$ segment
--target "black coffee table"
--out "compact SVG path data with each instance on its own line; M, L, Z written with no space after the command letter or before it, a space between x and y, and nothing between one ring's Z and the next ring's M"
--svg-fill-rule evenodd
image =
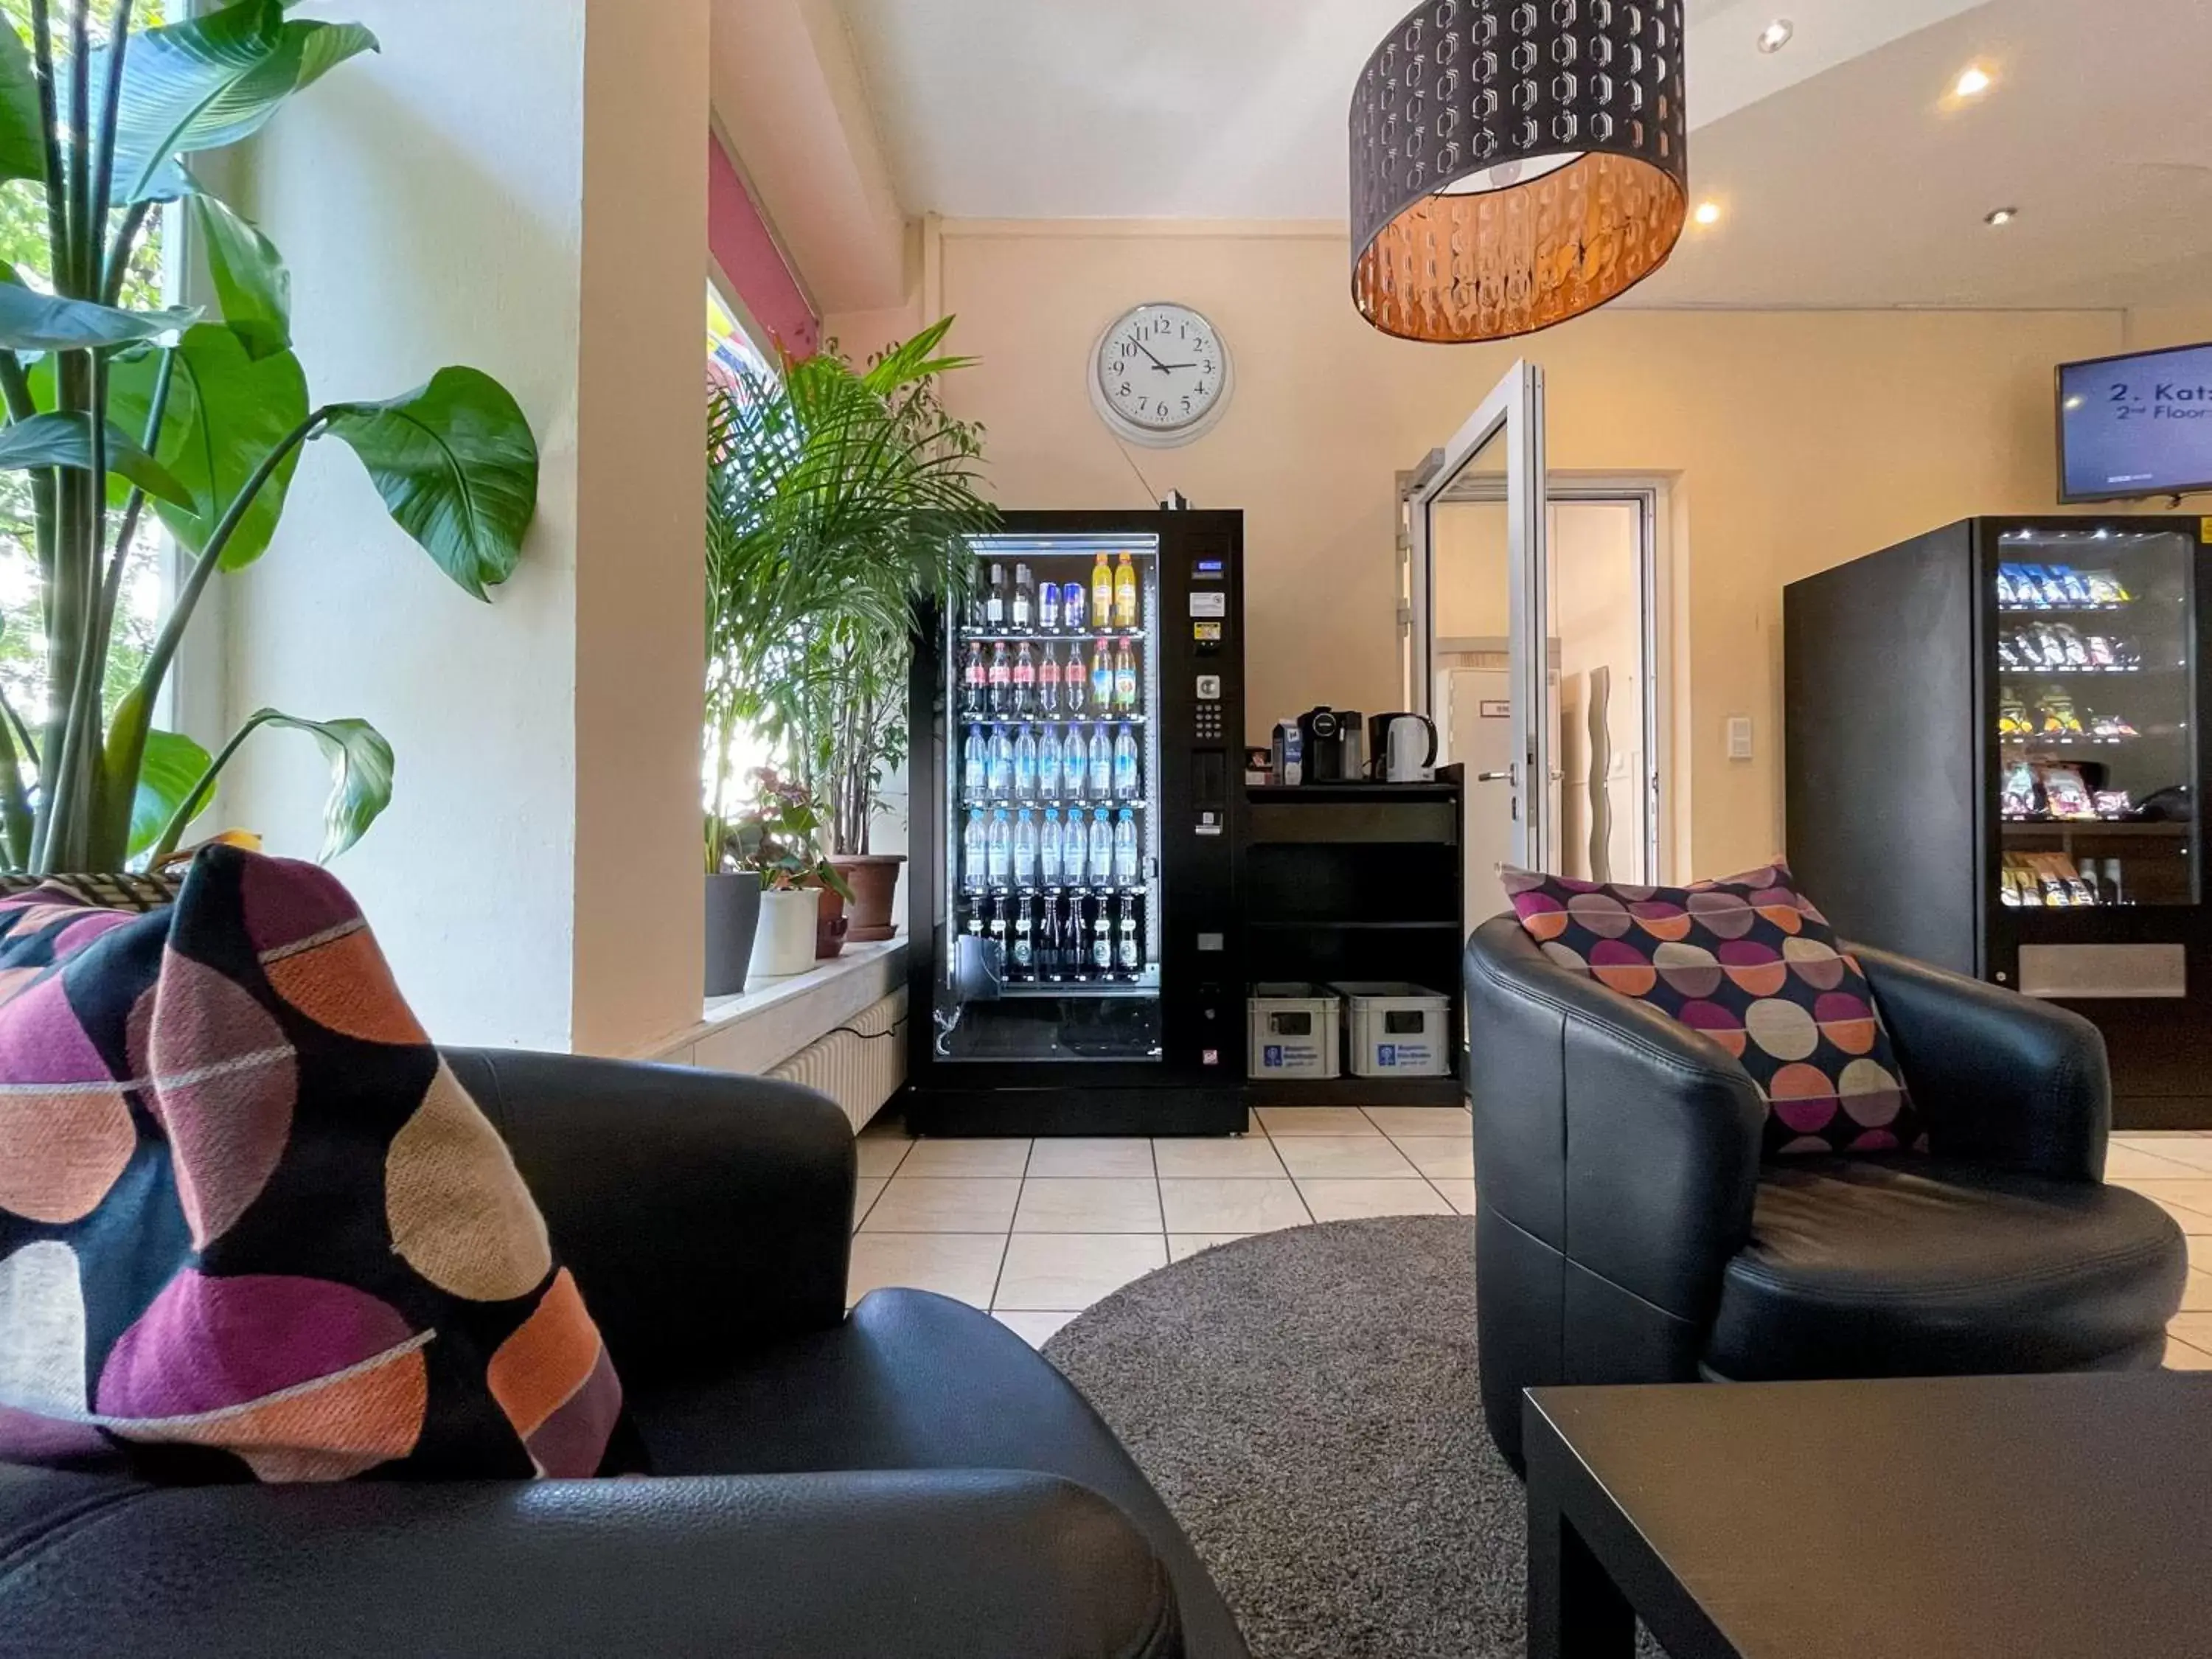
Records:
M1530 1659L1610 1659L1632 1652L1633 1619L1640 1616L1674 1659L2196 1659L2212 1653L2212 1373L2116 1373L2000 1378L1534 1389L1523 1402L1528 1480Z

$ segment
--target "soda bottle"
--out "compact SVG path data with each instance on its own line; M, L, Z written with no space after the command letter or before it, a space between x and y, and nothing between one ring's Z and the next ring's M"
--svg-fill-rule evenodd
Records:
M978 579L971 582L965 597L963 613L963 624L971 632L988 631L988 582Z
M1113 573L1108 562L1108 555L1102 550L1097 553L1091 579L1090 608L1094 626L1109 627L1115 603L1115 583Z
M1036 885L1038 854L1037 828L1030 810L1025 807L1019 810L1013 833L1012 854L1012 879L1017 886L1029 887Z
M981 892L987 884L987 833L981 808L970 807L963 836L963 887L969 892Z
M1125 629L1135 629L1139 623L1139 592L1137 576L1129 552L1125 550L1120 555L1114 582L1114 626Z
M1090 669L1086 666L1082 642L1079 641L1072 643L1068 664L1063 678L1062 700L1066 712L1072 715L1079 715L1083 713L1089 701Z
M1114 946L1110 918L1109 913L1109 900L1103 895L1097 899L1095 918L1092 923L1090 951L1090 965L1094 977L1110 977L1114 957Z
M1001 641L994 647L988 672L988 701L991 713L1000 714L1011 712L1012 684L1012 659L1006 642Z
M1091 978L1083 900L1079 893L1070 893L1066 897L1060 942L1060 957L1063 977L1069 981L1084 982Z
M988 672L981 643L971 641L969 645L963 672L963 702L965 713L983 713L988 705Z
M994 808L987 836L987 871L989 883L994 888L1006 885L1012 878L1012 834L1006 808Z
M987 630L996 631L1004 629L1007 617L1008 599L1006 570L1002 563L994 561L990 566L984 611Z
M994 952L1001 966L1002 975L1006 959L1010 930L1008 924L1006 896L1002 894L994 898L992 916L988 924L988 934L996 948Z
M963 750L962 793L964 799L972 802L984 799L988 790L988 744L981 726L970 726L968 732Z
M1036 976L1041 980L1057 981L1062 979L1064 971L1061 964L1060 908L1056 896L1048 891L1043 896L1040 914L1036 950Z
M1031 629L1036 612L1034 575L1027 563L1018 563L1016 567L1011 607L1011 626L1014 632L1027 632Z
M1036 703L1038 712L1048 715L1056 714L1060 708L1062 679L1062 672L1055 644L1048 643L1044 647L1041 662L1037 665ZM1053 585L1047 584L1046 592L1051 592Z
M1038 882L1045 888L1054 888L1061 884L1063 836L1060 812L1055 807L1045 810L1038 842Z
M1114 703L1121 710L1133 710L1137 703L1138 678L1135 647L1132 641L1124 639L1117 644L1114 655L1113 678Z
M1060 585L1052 581L1045 581L1037 590L1037 627L1040 633L1054 634L1060 627Z
M1134 979L1141 969L1142 948L1139 922L1139 897L1126 893L1120 901L1117 925L1117 966L1125 977Z
M1113 776L1114 795L1120 799L1135 799L1141 796L1140 763L1138 746L1132 726L1125 722L1119 727L1115 741L1113 755Z
M1107 810L1101 808L1093 812L1088 831L1088 857L1086 862L1086 880L1091 887L1103 889L1111 885L1113 875L1113 833Z
M1133 810L1124 807L1119 811L1114 831L1113 856L1113 876L1117 885L1133 888L1140 884L1139 843Z
M1087 753L1086 790L1092 799L1103 802L1111 797L1112 748L1104 724L1093 726Z
M1097 642L1091 662L1091 700L1094 707L1100 711L1105 710L1112 702L1115 688L1115 672L1111 644L1108 639L1101 638Z
M1011 959L1006 978L1015 982L1028 982L1036 979L1035 942L1033 936L1030 901L1025 896L1018 896L1014 902Z
M1013 744L1012 755L1012 793L1018 800L1034 799L1038 793L1038 747L1033 729L1024 725Z
M1042 730L1037 744L1036 767L1036 793L1042 798L1057 798L1062 793L1063 766L1061 743L1056 726L1047 724Z
M1085 585L1079 581L1071 581L1064 586L1061 608L1063 625L1068 632L1080 634L1087 626L1088 608Z
M990 799L1002 800L1010 799L1013 793L1013 746L1004 726L994 727L987 771L987 793Z
M1025 714L1032 711L1036 696L1036 671L1031 647L1025 640L1016 647L1011 674L1012 712Z

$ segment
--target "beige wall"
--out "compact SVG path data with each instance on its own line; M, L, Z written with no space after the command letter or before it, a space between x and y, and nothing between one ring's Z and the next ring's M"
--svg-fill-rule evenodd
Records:
M959 315L952 345L983 360L946 387L957 412L987 422L991 476L1000 501L1030 507L1140 506L1176 488L1201 506L1243 507L1247 514L1249 732L1255 742L1277 716L1322 702L1374 709L1395 702L1392 536L1394 475L1448 439L1517 353L1542 364L1548 376L1551 465L1559 471L1674 474L1679 658L1686 685L1677 729L1692 817L1684 866L1708 874L1758 861L1781 844L1777 635L1782 583L1960 515L2050 507L2055 495L2049 375L2055 361L2121 349L2119 313L1720 313L1613 309L1516 344L1432 348L1386 339L1360 322L1346 301L1346 252L1340 233L1307 227L948 222L924 240L921 306ZM1158 297L1195 304L1220 326L1237 365L1235 404L1212 434L1181 451L1120 453L1091 409L1084 375L1096 336L1127 305ZM1755 719L1757 758L1726 761L1723 720L1734 713ZM843 318L827 323L857 353L877 343Z

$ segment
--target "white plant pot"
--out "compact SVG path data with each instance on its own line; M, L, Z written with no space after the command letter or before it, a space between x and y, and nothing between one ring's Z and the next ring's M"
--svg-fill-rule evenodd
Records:
M819 889L764 891L761 896L760 919L748 971L748 982L765 977L786 976L811 970L816 964Z

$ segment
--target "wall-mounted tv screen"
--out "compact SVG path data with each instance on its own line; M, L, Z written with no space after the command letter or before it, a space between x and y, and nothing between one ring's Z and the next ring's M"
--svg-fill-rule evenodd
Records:
M2061 499L2066 502L2107 501L2212 490L2212 343L2063 365L2057 371Z

